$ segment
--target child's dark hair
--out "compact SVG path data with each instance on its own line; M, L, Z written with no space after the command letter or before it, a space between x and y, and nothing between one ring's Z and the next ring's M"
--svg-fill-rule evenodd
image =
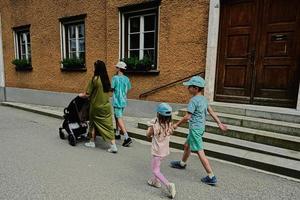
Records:
M192 87L198 89L198 92L202 92L204 88L192 85L188 87Z
M172 116L164 116L158 113L157 115L158 121L159 124L162 129L164 129L164 131L163 132L166 134L163 136L168 136L167 132L169 132L172 128ZM162 131L161 131L159 133L160 135Z
M125 73L126 69L123 69L119 68L119 70L123 73Z

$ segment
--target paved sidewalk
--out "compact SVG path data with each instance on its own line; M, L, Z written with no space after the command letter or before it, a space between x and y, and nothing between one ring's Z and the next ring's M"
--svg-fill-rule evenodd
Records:
M99 137L96 149L88 149L81 143L72 148L66 141L59 139L57 129L62 120L49 117L7 107L0 106L0 180L0 200L33 200L37 199L70 200L80 200L95 199L104 200L109 199L113 200L146 199L150 200L167 199L162 191L148 186L145 182L150 175L150 146L136 141L131 148L124 148L120 146L121 141L117 143L120 151L116 156L105 151L106 145ZM162 171L168 179L176 183L178 193L177 200L196 200L200 199L215 200L242 200L249 199L296 200L300 195L300 183L283 178L259 172L230 164L212 160L211 163L219 179L218 187L211 187L200 183L200 177L205 175L195 155L190 158L188 168L183 171L172 169L168 166L169 160L181 158L182 153L172 152L162 164Z

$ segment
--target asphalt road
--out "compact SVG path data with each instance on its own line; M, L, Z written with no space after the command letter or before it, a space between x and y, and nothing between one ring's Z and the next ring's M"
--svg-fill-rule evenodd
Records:
M11 108L0 106L0 200L33 200L38 199L69 200L125 200L168 199L162 191L148 186L145 181L151 176L150 167L150 146L137 142L130 148L119 147L120 152L116 155L108 153L104 150L107 146L99 138L97 149L89 149L80 144L75 147L68 146L67 141L60 140L57 131L61 121L56 119ZM300 198L300 183L276 176L213 160L211 162L215 173L218 177L219 183L215 188L200 183L200 179L205 173L195 155L190 158L188 169L181 171L169 168L168 164L170 160L180 158L182 153L172 152L163 164L162 171L170 181L175 183L177 188L177 199L208 200L212 199L235 200L243 199L291 200Z

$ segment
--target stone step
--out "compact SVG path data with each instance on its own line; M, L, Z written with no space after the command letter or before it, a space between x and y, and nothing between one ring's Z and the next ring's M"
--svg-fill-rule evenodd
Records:
M217 113L220 119L223 123L243 127L256 129L263 130L285 134L297 136L300 136L300 123L296 123L288 122L259 118L244 116L231 114L223 113ZM181 111L179 113L178 111L178 116L184 116L185 112ZM210 115L208 115L207 118L208 121L214 121Z
M275 156L251 151L232 147L220 145L204 141L206 155L231 162L240 164L246 166L248 166L266 171L283 175L295 178L300 178L300 163L298 160L294 160ZM146 131L138 128L134 128L130 127L132 128L128 128L128 132L131 137L143 140L150 142L150 140L146 136ZM178 136L171 136L170 147L182 150L185 140L186 139Z
M299 124L300 122L300 111L294 110L296 109L284 108L272 107L241 104L224 103L218 102L214 102L210 104L216 112L244 116L273 120L280 121L295 123ZM179 115L183 115L186 111L186 109L181 109L183 110L179 110Z
M298 151L300 151L300 137L283 134L272 132L267 131L248 128L231 125L228 125L228 131L225 133L226 136L244 140L259 143L273 146ZM209 122L206 122L206 131L210 133L221 135L223 135L224 134L219 128L216 123L207 121ZM173 117L174 123L178 121L182 118L178 116L173 116ZM182 124L182 127L187 128L188 127L188 123L184 123L186 124Z
M268 145L252 142L220 135L210 133L206 132L203 137L203 141L207 142L236 148L250 151L260 153L286 158L300 161L300 152L282 148L280 148ZM180 137L186 138L188 134L189 130L188 129L179 127L175 130L174 135ZM149 127L146 122L142 122L141 120L138 124L138 128L145 130Z

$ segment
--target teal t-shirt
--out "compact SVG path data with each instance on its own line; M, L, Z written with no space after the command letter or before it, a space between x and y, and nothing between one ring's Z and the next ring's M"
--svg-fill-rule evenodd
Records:
M192 97L188 105L187 111L193 115L189 121L189 128L192 129L205 129L205 123L207 114L208 106L208 100L203 96L196 96Z
M123 108L127 106L127 94L128 92L131 88L131 84L129 78L123 75L114 75L112 79L112 87L114 91L113 94L113 107L122 108Z

